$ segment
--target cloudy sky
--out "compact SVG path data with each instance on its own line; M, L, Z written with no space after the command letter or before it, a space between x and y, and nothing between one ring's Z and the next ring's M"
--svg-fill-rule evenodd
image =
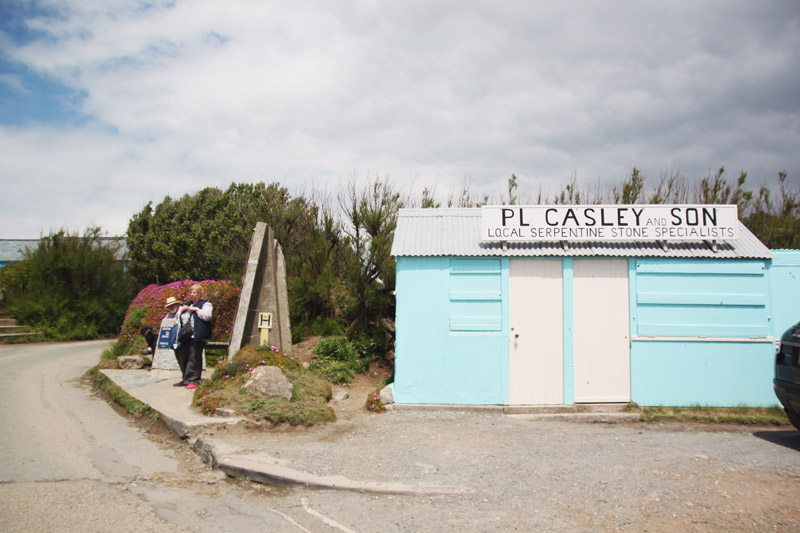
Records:
M652 186L670 169L693 181L724 164L732 181L741 169L748 171L750 186L776 185L778 171L786 170L793 187L800 183L800 3L793 1L576 1L564 2L437 0L246 1L2 0L0 4L0 238L35 238L61 227L78 232L93 223L112 235L124 234L130 216L146 205L211 186L225 188L233 182L279 182L298 195L313 189L335 192L351 179L387 178L402 188L435 188L442 201L467 183L474 194L501 195L512 172L518 176L520 191L556 192L574 177L588 188L617 183L636 165Z

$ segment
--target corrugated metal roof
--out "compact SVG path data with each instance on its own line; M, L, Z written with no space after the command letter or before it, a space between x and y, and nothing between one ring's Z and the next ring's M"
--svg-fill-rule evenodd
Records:
M754 236L743 224L739 221L739 240L731 242L716 242L716 252L710 243L704 242L609 242L562 243L558 242L480 242L481 210L477 208L444 208L440 209L400 209L391 252L392 256L482 256L531 257L655 257L737 259L769 259L773 257L769 249Z
M23 251L36 249L39 245L40 239L0 239L0 263L11 263L20 261L24 259ZM101 241L108 243L119 242L120 248L116 255L117 260L123 260L127 254L127 247L125 237L101 237Z
M5 263L21 261L24 257L22 251L24 250L36 248L39 242L39 239L22 239L16 240L0 239L0 262L5 262Z

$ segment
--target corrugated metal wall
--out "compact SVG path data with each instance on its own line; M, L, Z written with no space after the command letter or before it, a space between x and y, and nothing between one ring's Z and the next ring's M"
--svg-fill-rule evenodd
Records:
M636 287L637 323L635 331L640 336L700 337L768 337L771 333L768 310L768 286L765 261L729 260L675 260L641 259L636 261Z
M777 402L772 391L774 348L771 337L773 311L769 294L768 262L763 260L633 259L627 259L630 308L630 399L642 405L772 405ZM398 403L508 404L510 396L509 301L513 298L532 298L528 295L509 292L509 259L497 258L399 257L397 261L397 336L394 393ZM564 399L573 402L573 325L575 300L571 258L563 260ZM800 274L799 264L785 272L788 277ZM798 295L784 307L797 310ZM789 285L800 287L795 279Z
M657 259L635 260L635 279L631 281L635 289L632 318L632 331L636 332L631 347L631 378L632 400L642 405L766 406L775 403L772 385L774 345L771 341L770 305L766 261L696 260L667 261Z
M800 321L800 250L772 250L775 257L770 267L769 276L773 313L772 329L774 337L778 338L791 326Z
M507 404L508 400L508 260L498 258L478 259L397 257L396 293L397 297L397 326L394 395L398 403Z

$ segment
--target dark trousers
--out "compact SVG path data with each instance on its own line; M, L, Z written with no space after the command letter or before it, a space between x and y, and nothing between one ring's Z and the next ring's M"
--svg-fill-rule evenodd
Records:
M202 355L205 341L192 340L181 344L175 352L183 377L182 381L186 384L192 383L196 384L200 382L202 371Z

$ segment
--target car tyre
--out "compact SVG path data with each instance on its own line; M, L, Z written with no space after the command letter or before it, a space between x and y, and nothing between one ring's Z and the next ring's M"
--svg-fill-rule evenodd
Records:
M788 418L791 423L796 429L800 430L800 414L790 409L785 407L784 410Z

